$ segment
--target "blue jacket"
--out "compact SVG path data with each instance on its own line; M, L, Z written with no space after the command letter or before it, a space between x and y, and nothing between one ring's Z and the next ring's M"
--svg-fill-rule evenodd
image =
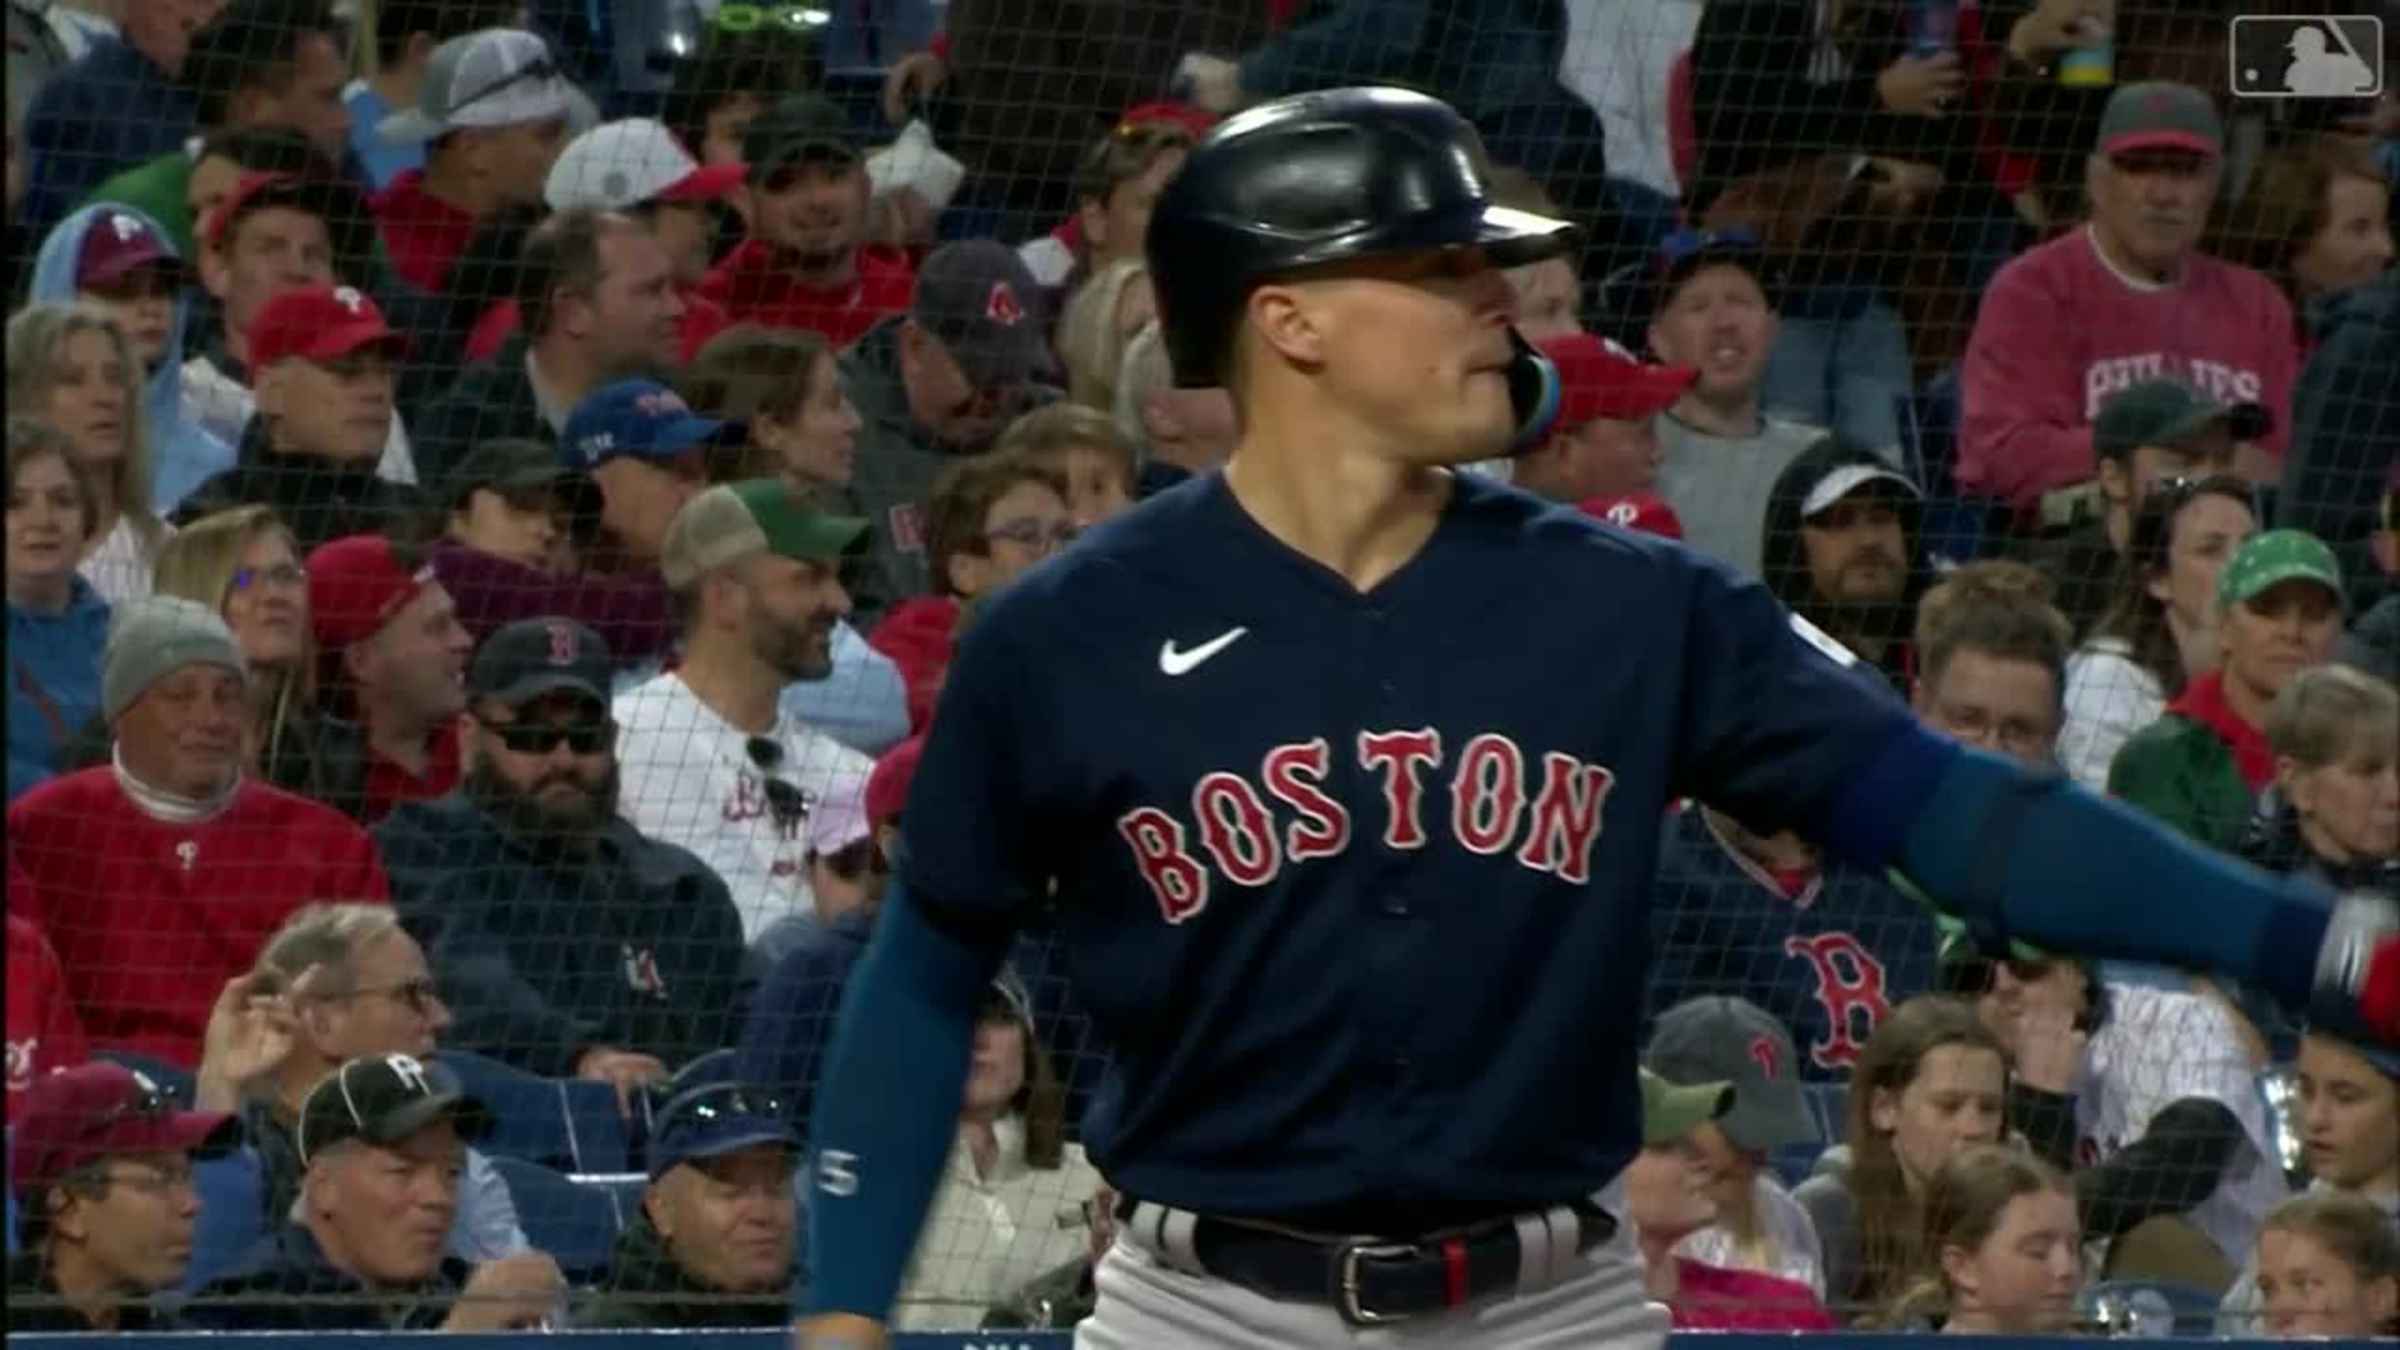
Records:
M2381 499L2400 466L2400 400L2392 397L2391 374L2400 368L2400 271L2387 271L2376 280L2328 298L2315 314L2321 343L2303 369L2293 394L2294 423L2276 508L2277 526L2309 530L2334 547L2352 584L2352 614L2379 598L2368 586L2380 575L2368 547Z
M8 607L8 689L7 722L9 801L60 771L65 744L99 712L101 701L101 661L110 619L110 607L83 577L76 575L66 610L57 614L41 614L11 603Z
M31 165L18 223L29 232L48 229L104 180L122 170L182 147L197 127L195 96L145 55L120 39L96 42L87 54L45 82L27 115L24 144Z
M262 1238L227 1274L203 1286L185 1312L187 1322L210 1330L334 1331L420 1331L437 1329L450 1313L451 1305L473 1270L455 1257L444 1256L431 1278L405 1291L375 1290L332 1264L308 1228L286 1221ZM399 1296L389 1302L367 1298L377 1292Z
M170 515L181 501L209 477L234 466L235 449L184 415L181 362L194 304L188 291L179 291L165 356L147 375L144 413L150 451L153 509L162 516ZM28 299L37 302L71 303L76 300L75 269L87 231L104 216L119 213L137 217L154 230L170 250L174 247L166 231L141 211L115 204L99 204L75 210L44 238L37 256Z

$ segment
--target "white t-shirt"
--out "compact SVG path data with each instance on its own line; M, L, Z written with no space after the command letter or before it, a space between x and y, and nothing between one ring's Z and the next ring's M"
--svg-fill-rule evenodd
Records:
M77 570L113 608L153 592L157 548L145 544L129 517L120 515L117 523L95 551L83 560ZM156 543L161 545L175 532L172 526L160 525Z
M2110 1016L2088 1045L2084 1081L2075 1101L2082 1146L2102 1161L2145 1135L2155 1114L2176 1100L2194 1098L2219 1102L2235 1115L2245 1135L2217 1189L2188 1214L2189 1221L2212 1240L2230 1262L2243 1260L2265 1215L2291 1194L2279 1166L2260 1073L2250 1062L2230 1013L2213 998L2180 990L2110 982Z
M702 702L676 674L668 672L617 696L612 709L620 730L621 814L646 836L680 845L706 861L726 884L743 919L746 941L753 940L774 921L795 913L813 913L813 897L807 881L807 827L778 823L764 783L770 776L795 786L812 809L828 799L848 797L846 806L863 814L864 785L873 765L866 756L784 715L764 738L781 746L781 758L769 774L747 751L752 739Z
M1771 1254L1739 1247L1728 1229L1716 1224L1693 1232L1676 1245L1675 1254L1721 1268L1755 1271L1808 1285L1821 1300L1825 1295L1822 1246L1810 1214L1770 1172L1762 1171L1753 1178L1753 1203L1761 1229L1774 1248Z
M2130 645L2120 638L2100 637L2087 642L2069 657L2065 670L2064 715L2058 746L2059 762L2076 781L2095 792L2106 792L2109 768L2117 752L2134 733L2162 716L2167 702L2158 680L2132 659Z
M1088 1251L1089 1229L1080 1206L1095 1194L1102 1179L1078 1145L1065 1145L1059 1168L1039 1171L1025 1165L1022 1121L1012 1116L995 1123L1000 1155L992 1177L979 1177L963 1138L954 1147L893 1309L892 1327L902 1331L948 1329L979 1325L986 1310L1012 1296L1032 1280Z

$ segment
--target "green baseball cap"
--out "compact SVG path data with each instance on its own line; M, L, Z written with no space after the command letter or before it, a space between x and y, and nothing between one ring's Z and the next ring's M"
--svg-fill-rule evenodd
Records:
M2345 596L2338 562L2329 547L2313 535L2297 529L2276 529L2253 535L2240 547L2221 572L2217 591L2220 607L2246 601L2289 579L2313 580L2331 590L2338 604Z
M2214 158L2222 154L2224 128L2216 107L2208 95L2190 85L2161 81L2131 84L2119 88L2109 99L2102 114L2098 148L2103 155L2114 156L2142 150L2182 150Z
M2144 446L2170 447L2220 424L2237 440L2253 440L2266 434L2272 423L2267 410L2259 403L2220 404L2181 381L2165 378L2141 381L2112 394L2102 405L2093 423L2094 451L2102 457L2121 458Z
M1642 1067L1639 1071L1643 1110L1643 1143L1646 1148L1674 1143L1706 1123L1726 1115L1735 1105L1735 1092L1731 1084L1721 1081L1679 1086Z
M779 479L761 478L714 486L687 501L670 524L661 547L661 572L669 586L681 590L706 573L755 554L766 553L807 562L830 562L856 555L866 544L869 521L827 513Z

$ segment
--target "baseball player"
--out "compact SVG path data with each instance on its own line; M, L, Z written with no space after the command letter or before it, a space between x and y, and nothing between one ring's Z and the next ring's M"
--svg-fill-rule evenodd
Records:
M1853 864L1897 868L1991 939L2226 971L2385 1039L2400 1039L2400 913L2209 855L2115 804L1934 734L1841 668L1853 657L1785 613L1763 587L1686 550L1449 470L1537 435L1556 382L1513 328L1505 269L1567 250L1568 224L1490 205L1479 141L1445 104L1396 89L1344 89L1272 101L1221 123L1162 196L1147 243L1177 382L1232 389L1243 429L1229 465L1142 503L999 594L962 643L907 806L905 862L847 995L814 1122L812 1294L799 1345L874 1346L950 1148L977 1005L1019 922L1058 897L1058 943L1114 1061L1082 1127L1089 1154L1123 1198L1079 1347L1657 1346L1668 1317L1646 1301L1617 1176L1641 1144L1635 1037L1649 964L1646 898L1665 804L1691 794L1768 830L1792 827Z

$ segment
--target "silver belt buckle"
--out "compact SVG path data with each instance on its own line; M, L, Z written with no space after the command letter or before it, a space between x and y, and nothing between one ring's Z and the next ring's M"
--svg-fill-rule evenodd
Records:
M1363 1238L1351 1238L1338 1245L1335 1261L1336 1277L1335 1306L1345 1321L1355 1326L1387 1325L1407 1320L1415 1314L1387 1314L1368 1309L1360 1301L1360 1265L1363 1260L1408 1256L1417 1250L1416 1244L1384 1242Z

